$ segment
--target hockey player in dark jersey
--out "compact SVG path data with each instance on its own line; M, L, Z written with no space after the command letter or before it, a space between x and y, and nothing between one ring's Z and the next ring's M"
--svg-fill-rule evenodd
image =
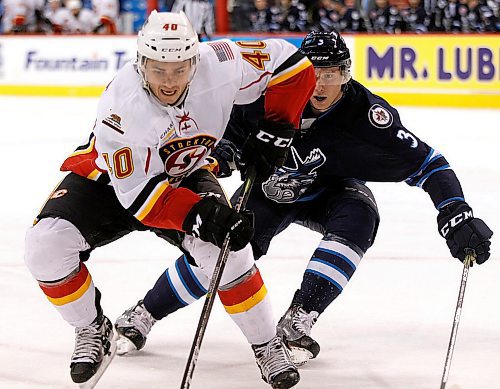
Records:
M373 94L350 76L350 53L341 36L336 33L310 32L303 41L301 51L308 56L315 67L317 82L316 88L302 116L301 134L294 139L285 164L260 185L255 185L246 207L255 215L255 232L252 243L256 259L265 254L273 237L292 223L297 223L321 233L323 237L311 257L299 290L295 293L291 305L278 324L278 331L293 351L299 364L319 354L319 345L310 335L311 328L321 314L340 294L351 278L364 254L373 243L379 220L374 197L363 181L386 182L402 182L425 189L438 211L437 221L439 233L445 238L452 255L463 261L466 249L474 250L476 263L483 264L488 258L492 232L482 220L474 217L471 207L467 204L458 179L445 158L402 125L397 110L382 98ZM206 291L208 279L198 276L200 272L189 264L189 257L183 256L159 278L156 284L137 305L124 313L116 323L120 334L136 341L138 348L142 347L152 324L167 315L201 297ZM244 161L239 160L239 149L244 149L245 136L253 131L264 111L262 100L249 105L235 107L224 139L216 153L222 174L231 174L231 164L237 163L244 170Z

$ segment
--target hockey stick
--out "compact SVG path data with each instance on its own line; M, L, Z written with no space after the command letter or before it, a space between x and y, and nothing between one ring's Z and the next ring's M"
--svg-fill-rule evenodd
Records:
M459 291L457 304L456 306L453 325L447 352L441 384L440 389L445 389L449 374L451 365L451 362L455 345L457 334L461 313L466 285L468 277L469 269L475 259L475 254L474 250L466 249L466 253L460 287Z
M190 352L184 372L183 379L181 385L181 389L189 389L198 357L201 345L215 299L217 292L230 250L229 249L230 237L228 233L225 238L219 256L217 260L209 287L206 296L204 305L200 317L198 325ZM248 167L247 175L235 206L235 210L239 212L244 209L255 179L255 169L252 167Z

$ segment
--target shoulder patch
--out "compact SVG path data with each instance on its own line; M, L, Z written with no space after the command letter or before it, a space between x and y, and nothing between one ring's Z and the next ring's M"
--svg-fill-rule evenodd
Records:
M391 126L393 122L393 117L391 113L385 108L378 104L373 104L370 108L368 112L368 118L370 122L374 127L383 129L387 128Z
M235 58L230 46L227 42L212 42L207 44L214 50L219 62L223 62L227 61L232 60Z
M102 123L114 130L123 135L125 133L124 132L121 128L121 117L118 115L113 113L104 119L103 118Z

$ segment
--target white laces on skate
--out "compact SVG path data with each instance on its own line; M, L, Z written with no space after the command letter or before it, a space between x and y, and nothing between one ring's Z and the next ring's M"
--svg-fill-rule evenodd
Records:
M297 305L294 305L289 308L285 314L280 320L277 327L278 336L279 335L289 340L296 340L304 336L310 336L312 327L316 322L319 315L315 310L308 313L301 307Z
M310 336L311 331L312 327L316 322L319 315L318 312L314 311L308 313L300 307L294 312L292 311L292 328L303 335Z
M145 337L148 335L152 327L156 322L156 321L145 307L144 307L142 301L131 308L127 310L118 318L116 322L116 326L120 328L133 328L137 330Z
M252 346L254 351L257 363L263 376L267 382L272 382L275 376L284 371L295 370L295 367L291 361L288 351L282 342L280 337L276 336L267 343L259 346Z
M97 324L93 324L83 327L79 327L75 329L75 348L71 360L72 363L80 363L87 362L92 363L99 362L102 358L103 350L101 326L105 323L101 323L101 325Z

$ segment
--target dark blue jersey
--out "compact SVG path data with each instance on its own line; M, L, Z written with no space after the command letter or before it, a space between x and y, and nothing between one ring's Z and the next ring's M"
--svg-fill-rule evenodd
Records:
M268 197L277 202L286 203L309 200L342 178L354 178L362 181L385 182L397 182L404 181L409 185L421 187L429 193L435 205L438 209L453 201L464 201L463 194L458 180L446 160L439 152L428 145L402 125L397 110L382 98L373 94L361 84L353 80L349 83L341 100L328 110L319 116L315 116L308 105L303 113L301 130L294 140L286 163L261 186ZM258 101L250 105L235 107L225 137L240 146L243 139L241 133L249 130L248 123L254 125L263 112L262 102Z

